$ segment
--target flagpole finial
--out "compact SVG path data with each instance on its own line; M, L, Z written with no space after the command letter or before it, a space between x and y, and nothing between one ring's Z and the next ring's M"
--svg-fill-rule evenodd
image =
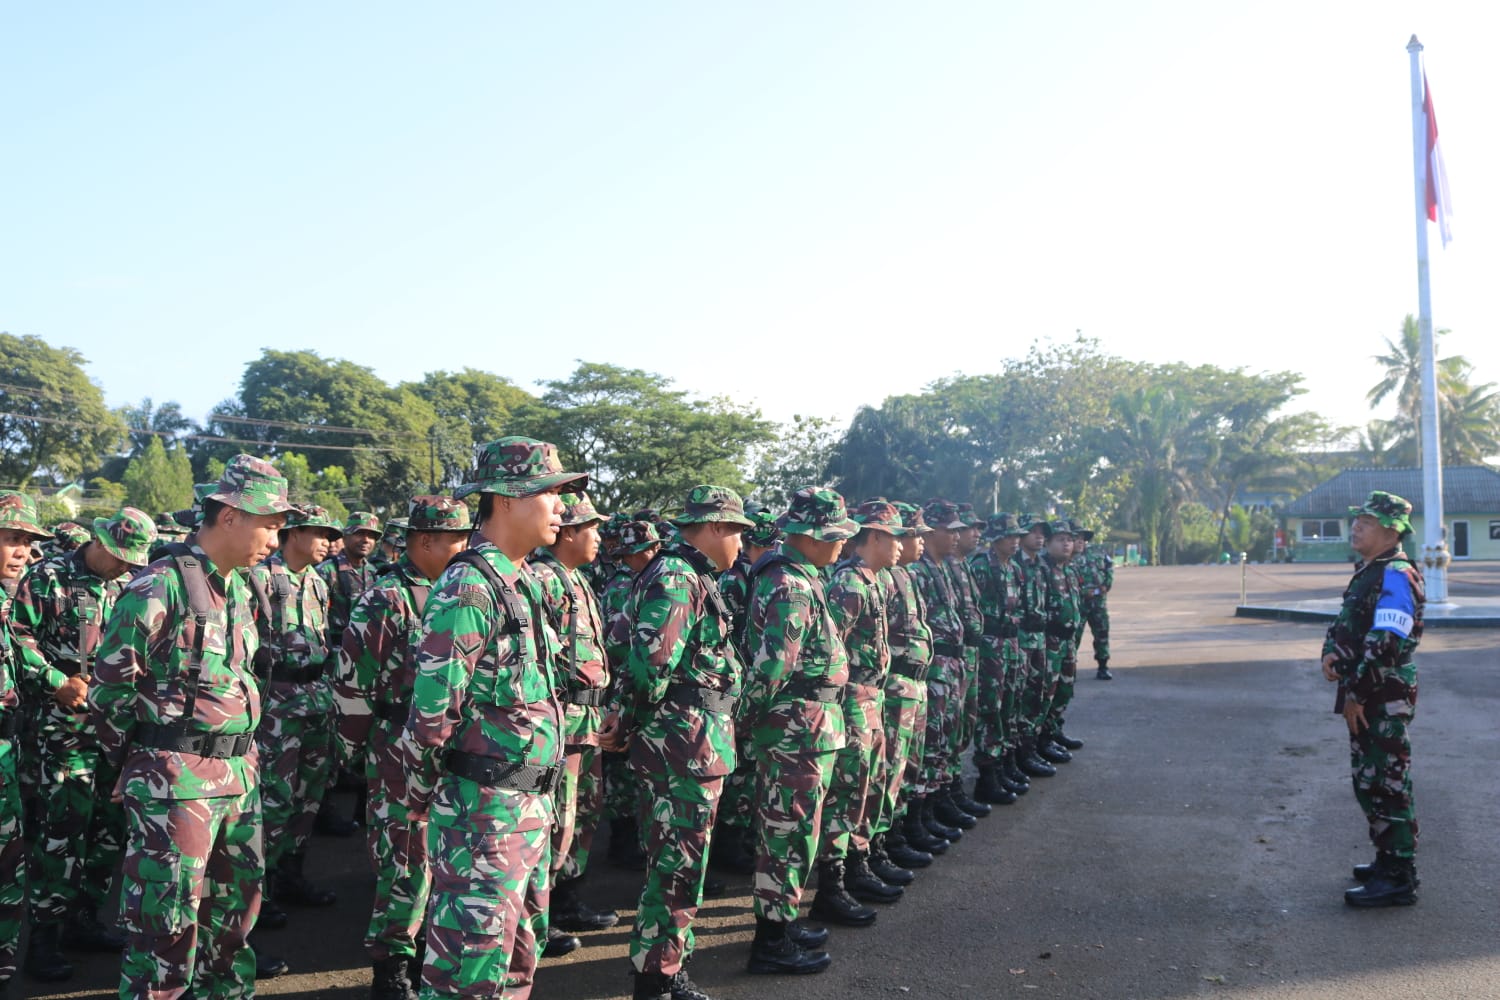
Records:
M1418 52L1423 50L1423 46L1418 40L1417 36L1413 33L1407 47L1407 52Z

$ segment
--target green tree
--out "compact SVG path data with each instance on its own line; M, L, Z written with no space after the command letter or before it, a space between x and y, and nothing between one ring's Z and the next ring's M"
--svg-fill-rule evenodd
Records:
M1218 547L1221 551L1228 543L1228 524L1231 510L1241 490L1246 488L1277 489L1294 492L1307 465L1307 453L1320 441L1328 439L1330 432L1324 421L1316 415L1302 413L1266 419L1258 419L1221 437L1221 454L1213 470L1213 477L1222 492L1222 501Z
M124 427L118 415L107 409L102 392L83 371L84 356L72 348L54 348L38 337L0 333L0 484L27 484L41 474L58 481L70 481L96 466L121 443Z
M275 468L288 479L288 495L293 502L317 504L326 508L334 518L341 520L348 516L350 505L363 508L371 505L365 502L358 489L350 484L347 474L341 466L327 465L314 472L307 456L296 452L287 452L274 459ZM392 514L390 507L385 512L387 516L405 516L405 505L398 505L399 513Z
M475 446L511 434L528 434L532 432L524 417L535 412L536 398L504 377L467 367L458 372L439 371L427 373L420 382L403 383L399 388L410 392L427 403L434 412L435 420L428 442L442 488L451 488L459 483L472 464Z
M184 449L175 445L169 450L163 446L161 438L150 435L144 448L126 467L122 478L128 504L149 514L182 509L190 505L193 499L192 490L193 482L191 465Z
M1396 339L1385 338L1385 353L1373 356L1381 371L1381 379L1366 393L1372 409L1390 397L1396 402L1397 419L1416 445L1417 461L1413 464L1420 464L1422 375L1421 340L1420 327L1415 317L1409 314L1404 319L1400 333ZM1436 383L1440 401L1445 397L1462 397L1468 393L1468 379L1473 367L1464 356L1455 355L1445 358L1435 358ZM1451 331L1435 330L1433 336L1435 356L1440 338Z
M126 405L117 411L124 422L129 440L129 452L132 457L141 453L152 439L166 439L166 443L171 443L178 435L192 433L197 426L183 414L179 403L170 401L158 407L150 397L145 397L138 406Z
M779 426L775 439L756 449L751 478L754 484L753 498L779 511L784 510L795 490L808 485L825 485L828 481L828 470L837 452L840 439L832 420L823 417L795 415L791 423Z
M1492 457L1500 455L1500 395L1492 382L1477 386L1466 386L1442 397L1440 416L1441 447L1444 465L1477 465Z

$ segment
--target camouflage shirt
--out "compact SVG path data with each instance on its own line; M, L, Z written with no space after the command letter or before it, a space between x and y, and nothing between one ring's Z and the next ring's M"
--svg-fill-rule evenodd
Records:
M624 564L618 566L605 584L600 601L604 627L604 649L609 667L617 675L629 651L630 634L627 605L635 576Z
M48 696L68 678L45 662L33 648L20 644L16 639L12 630L13 592L19 581L7 580L0 583L0 710L7 712L19 710L23 691L29 699ZM9 741L0 741L0 752L8 752Z
M733 641L743 660L748 664L752 654L745 643L745 632L751 599L750 586L751 564L742 550L732 566L720 576L719 586L724 600L730 611Z
M845 723L839 700L812 700L807 692L814 687L844 688L849 676L847 656L816 568L790 545L778 557L762 563L748 581L753 587L745 630L745 645L749 652L744 690L735 713L758 749L788 753L833 751L845 746Z
M400 786L403 776L397 742L409 715L424 608L432 583L408 559L402 558L364 593L355 606L342 639L333 696L338 715L337 731L339 758L344 765L352 766L389 789Z
M965 561L957 555L951 555L944 560L944 567L948 571L955 595L958 600L963 626L963 645L978 648L982 636L983 620L979 604L978 588Z
M993 638L1011 638L1019 635L1021 592L1020 570L1014 559L1002 561L991 551L979 551L970 556L969 563L977 590L985 637Z
M1360 704L1380 706L1388 716L1408 716L1413 713L1418 689L1413 654L1422 636L1426 586L1421 569L1398 547L1366 562L1359 563L1344 594L1340 613L1326 633L1322 655L1335 654L1342 694Z
M1044 553L1041 558L1042 577L1046 585L1046 630L1048 645L1055 648L1059 642L1073 640L1076 630L1082 619L1077 578L1068 564L1055 561L1050 554Z
M844 700L845 723L852 729L867 731L882 727L881 709L884 689L891 662L887 617L888 597L883 581L858 555L839 562L828 595L829 606L840 636L850 655L850 677Z
M341 642L343 630L348 626L353 607L361 594L373 584L379 575L378 568L373 558L368 558L356 569L345 552L317 565L316 570L325 583L328 594L327 629L330 643L333 649L337 649Z
M84 556L88 545L35 566L27 573L18 589L12 614L17 641L33 646L43 659L66 675L92 674L92 661L98 649L104 625L126 583L126 577L105 581L88 569Z
M186 799L242 795L257 785L258 763L253 742L244 757L216 759L133 745L138 723L171 725L184 717L189 689L196 688L190 731L230 734L254 731L261 717L260 690L251 665L258 643L249 590L240 573L221 574L196 543L191 550L202 561L215 610L201 636L189 609L187 590L171 558L156 561L131 578L106 624L88 696L91 721L107 761L124 770L123 782L147 789L152 797ZM195 686L186 669L201 638L202 660Z
M553 665L561 647L549 623L537 580L482 537L472 548L497 573L525 609L525 624L515 620L480 569L455 560L437 580L425 607L417 655L411 713L401 740L408 790L408 805L424 809L439 779L445 750L454 749L499 761L553 767L562 761L562 708L556 697Z
M1046 643L1047 595L1047 573L1042 554L1033 556L1020 551L1015 558L1020 581L1019 622L1020 631L1019 642L1022 649L1043 649Z
M635 741L651 744L660 755L695 777L727 776L735 767L734 728L730 714L682 703L695 687L734 699L741 691L741 663L731 641L728 611L718 590L714 568L708 558L683 541L664 548L642 572L631 591L626 613L631 625L631 642L624 669L629 696L624 707L635 728ZM680 686L670 699L668 691Z
M291 572L280 553L249 570L247 580L255 602L258 625L262 640L262 661L297 669L320 666L325 669L337 652L329 643L328 625L329 591L313 566L304 567L300 572ZM260 671L266 711L278 717L291 718L330 715L334 709L326 674L310 682L275 681L264 671ZM284 604L278 597L284 590L287 595Z
M925 552L921 558L910 564L907 568L922 597L927 613L927 623L931 631L933 643L957 648L963 644L965 626L962 606L953 586L951 577L942 564ZM949 651L943 655L956 656L961 653Z
M1114 576L1114 566L1112 558L1107 551L1090 547L1073 559L1073 564L1078 572L1083 590L1082 595L1085 606L1095 605L1103 602L1108 591L1112 588Z
M565 745L569 747L597 746L603 719L602 707L573 703L571 695L610 688L610 673L604 650L604 619L595 594L580 569L570 571L546 549L528 561L527 569L536 579L562 648L558 662L559 696L564 706Z
M925 676L932 661L932 632L926 621L925 603L906 566L899 565L880 572L887 581L888 609L887 614L888 638L892 659L892 668L886 684L886 695L909 700L926 700Z

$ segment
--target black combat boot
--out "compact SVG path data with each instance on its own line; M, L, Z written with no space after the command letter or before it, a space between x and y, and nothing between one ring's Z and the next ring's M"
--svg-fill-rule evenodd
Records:
M1416 891L1417 879L1413 860L1399 858L1381 853L1374 866L1375 870L1363 884L1345 891L1344 898L1348 905L1361 908L1369 908L1412 905L1417 901Z
M1376 860L1368 864L1355 865L1352 870L1352 876L1357 882L1364 883L1369 881L1379 870L1381 864L1380 855L1377 854ZM1413 883L1415 887L1420 887L1420 878L1416 876L1413 869Z
M1030 784L1025 775L1020 769L1017 763L1018 751L1012 750L1005 755L1002 762L1002 774L1007 787L1018 795L1023 795L1030 790Z
M1053 736L1054 742L1069 751L1075 751L1081 749L1084 745L1084 741L1072 738L1066 735L1060 725L1053 732Z
M977 825L977 819L965 811L954 801L951 785L946 785L928 799L933 802L933 813L936 819L943 824L966 832Z
M1026 777L1050 777L1056 775L1056 768L1037 755L1037 743L1036 739L1029 739L1019 752L1017 761L1019 769Z
M560 929L549 925L546 939L541 955L545 958L559 958L571 953L581 947L581 942L578 937L571 935Z
M822 972L832 963L827 951L808 951L798 944L788 932L788 924L757 917L755 937L752 942L747 971L752 974L808 974Z
M916 877L914 873L895 862L889 853L887 845L888 835L882 834L872 840L868 861L871 871L882 881L890 885L904 887L914 882Z
M825 923L853 927L869 926L876 921L876 911L860 903L851 896L845 887L845 862L841 859L818 863L818 887L809 913Z
M933 861L932 854L915 848L909 843L905 830L907 824L904 814L902 820L893 826L884 841L887 855L892 863L908 870L919 869L929 867Z
M744 875L753 874L756 867L756 860L754 851L749 845L748 829L721 824L716 825L710 849L710 866L715 869L733 874Z
M260 911L254 928L260 931L284 929L288 922L288 913L274 900L273 885L273 879L268 877L263 883Z
M419 931L414 941L415 953L407 958L408 970L408 980L412 984L414 991L420 992L423 965L425 960L426 941L425 936L425 931Z
M816 950L822 948L828 940L829 934L828 928L805 924L798 918L787 925L786 934L801 947L808 950Z
M671 978L670 993L672 1000L712 1000L712 998L691 980L684 965Z
M372 983L369 1000L415 1000L416 992L408 977L407 956L396 955L373 961Z
M27 976L38 981L51 983L68 981L72 976L75 968L62 955L60 949L62 926L61 922L49 921L34 924L31 928L23 968Z
M866 852L851 850L846 863L844 885L851 895L859 901L885 904L897 902L905 892L900 886L886 883L873 872L869 864L869 857Z
M646 857L641 846L638 826L635 818L617 818L609 821L610 839L606 857L610 864L622 868L639 871L645 868Z
M352 836L359 828L359 824L355 819L342 816L339 812L334 801L335 789L331 786L324 796L314 823L314 832L320 835L344 838Z
M957 843L962 837L963 831L957 827L946 824L936 816L936 807L939 793L930 793L923 800L921 817L923 824L932 836L941 838L951 843ZM969 819L971 825L976 821Z
M260 947L253 934L247 940L246 944L251 950L255 960L255 972L257 980L276 978L287 973L290 965L282 958L271 954Z
M1073 759L1070 752L1056 742L1051 727L1040 732L1037 743L1037 754L1050 763L1055 764L1067 763Z
M67 949L95 953L118 953L124 948L127 941L126 935L115 927L108 926L99 920L93 907L86 904L80 904L73 909L64 927L61 944Z
M1113 676L1108 667L1108 657L1097 660L1097 665L1096 678L1100 680L1112 680Z
M297 852L284 855L273 875L275 899L291 904L306 907L322 907L334 904L337 900L337 893L330 889L317 888L304 874L305 853Z
M961 778L955 778L950 784L950 797L956 806L968 814L977 818L984 818L992 814L992 806L978 801L969 795Z
M1001 768L998 764L981 769L975 786L974 797L978 802L1005 805L1013 804L1017 799L1017 795L1003 781Z
M631 1000L672 1000L672 977L660 973L644 972L635 972L634 977L634 988Z
M907 810L903 818L903 831L908 847L935 857L946 852L949 846L949 841L932 833L925 824L923 813L926 797L914 797L907 802Z
M551 895L549 909L550 918L549 924L565 931L582 932L605 929L618 923L618 914L613 910L597 910L582 900L579 892L582 882L582 876L567 880L560 880L554 885Z

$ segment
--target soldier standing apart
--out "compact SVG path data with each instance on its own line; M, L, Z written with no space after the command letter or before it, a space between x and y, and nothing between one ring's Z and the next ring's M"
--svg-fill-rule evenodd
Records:
M1109 634L1110 624L1107 600L1114 581L1114 564L1111 556L1105 547L1090 545L1095 533L1074 521L1076 536L1082 547L1081 554L1076 557L1084 585L1082 607L1084 618L1092 635L1092 645L1096 666L1096 678L1100 680L1112 680L1113 676L1108 667L1110 656Z
M1353 876L1361 885L1345 890L1345 902L1358 908L1414 904L1419 883L1414 864L1418 835L1410 772L1411 749L1408 731L1417 700L1417 670L1412 656L1422 636L1425 586L1421 569L1404 553L1400 542L1411 534L1411 504L1395 494L1374 490L1360 507L1351 508L1351 546L1361 559L1345 592L1340 613L1327 632L1321 665L1326 680L1338 683L1338 703L1350 735L1352 777L1355 797L1367 819L1369 835L1377 851L1374 863L1355 866Z
M1064 518L1051 521L1047 547L1042 559L1046 587L1048 691L1046 709L1038 736L1039 751L1045 759L1055 764L1069 762L1073 757L1062 743L1064 713L1072 697L1076 672L1076 639L1081 621L1078 579L1072 567L1072 524Z
M1020 732L1018 737L1017 766L1023 777L1049 777L1056 775L1056 767L1042 755L1050 752L1050 744L1043 744L1040 738L1050 700L1050 690L1047 651L1047 569L1044 563L1044 552L1051 529L1043 516L1022 513L1018 525L1027 532L1022 535L1017 563L1021 579L1019 643L1025 662L1025 683L1020 709Z
M643 786L651 814L645 831L647 870L629 946L636 1000L701 1000L707 996L693 984L684 966L693 951L692 922L701 903L711 834L724 779L735 767L735 737L732 711L741 686L741 664L732 642L729 613L717 586L717 576L734 563L744 529L753 526L737 493L725 487L702 485L691 490L683 513L673 520L681 535L642 570L630 595L627 614L633 626L626 665L628 696L622 716L622 737L629 737L632 768Z
M73 969L59 951L59 945L88 952L117 953L125 945L124 935L100 922L98 913L107 896L123 846L124 816L119 804L109 801L118 775L104 763L83 704L66 710L52 700L40 718L39 823L30 869L30 935L24 971L32 978L49 983L69 979ZM156 534L153 522L141 511L127 507L111 517L94 519L92 538L78 548L33 568L18 590L12 614L16 640L30 646L55 669L88 684L106 620L124 586L125 574L144 565Z
M548 924L550 835L563 754L563 712L553 686L559 643L549 623L538 583L523 567L529 552L557 541L563 510L560 492L587 486L587 475L563 471L554 445L523 437L505 437L482 447L475 478L455 495L480 494L478 532L471 547L459 553L435 583L424 610L410 716L400 742L407 778L406 803L412 819L427 819L431 891L421 997L528 997Z
M818 571L833 563L846 540L857 530L840 496L835 491L808 486L793 494L788 512L777 522L785 537L781 549L760 559L748 579L751 601L742 640L747 659L747 677L736 720L749 737L756 774L757 842L753 901L757 927L748 964L750 973L815 973L826 969L832 960L822 948L828 931L798 924L800 899L818 851L823 809L836 754L846 743L841 702L849 675L846 655Z
M343 637L334 697L338 714L337 745L340 764L366 776L370 790L364 817L368 850L375 879L374 904L364 943L373 964L371 1000L407 1000L414 995L412 983L420 978L422 929L430 888L426 821L412 818L405 804L405 781L398 739L409 715L423 612L434 583L453 556L467 547L472 528L467 505L449 496L423 495L410 500L407 532L399 559L356 603Z
M600 930L616 925L619 916L612 910L596 910L581 898L580 890L603 806L599 744L611 678L603 646L603 616L598 602L581 569L597 557L600 539L598 527L605 519L585 495L563 495L564 511L557 541L537 553L527 566L536 578L562 645L558 682L564 707L564 768L556 793L556 819L552 840L549 938L545 953L549 958L578 948L579 939L563 932Z
M18 756L17 739L30 708L21 699L38 700L47 693L66 711L83 704L87 684L77 676L70 678L41 658L34 649L17 641L12 631L13 597L28 566L32 541L53 537L38 524L34 502L27 494L0 490L0 1000L6 998L9 982L16 970L16 958L25 905L26 838L23 833L22 798L17 772Z
M106 625L89 694L91 718L107 763L123 772L118 786L126 814L126 845L122 870L121 919L129 938L121 964L121 1000L172 1000L192 986L197 996L238 1000L254 994L255 958L245 941L259 913L264 873L257 753L253 735L262 711L252 662L258 643L250 592L238 571L258 563L273 551L287 510L286 481L265 461L239 454L228 465L215 492L203 501L204 517L190 545L178 545L129 581Z

